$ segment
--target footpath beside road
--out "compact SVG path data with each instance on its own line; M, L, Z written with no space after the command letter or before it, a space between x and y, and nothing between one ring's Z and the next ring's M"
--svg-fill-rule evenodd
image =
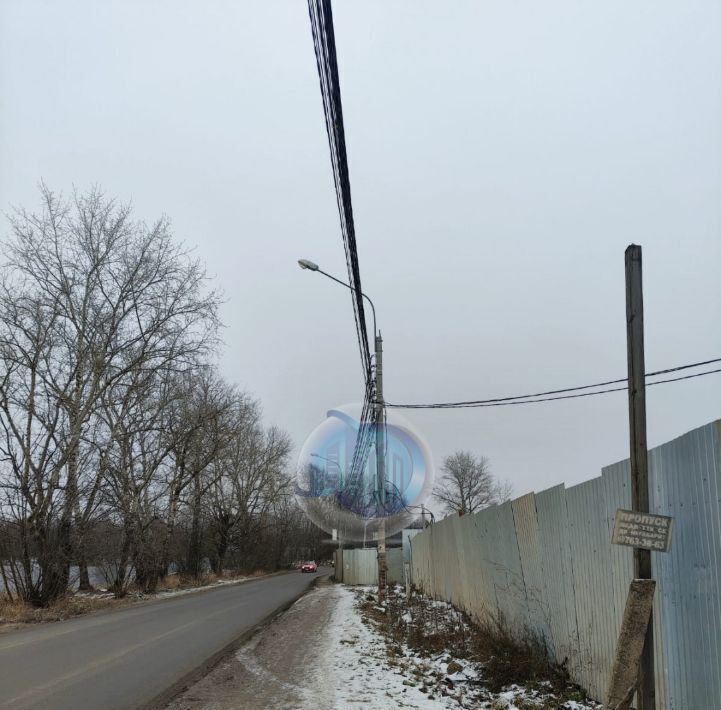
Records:
M244 645L204 678L175 699L165 710L257 710L274 708L286 710L325 710L415 708L426 710L440 710L460 707L452 698L429 698L405 671L390 666L385 640L372 629L356 607L360 592L322 579L317 587L305 595L286 612L261 629Z
M100 707L104 710L124 710L147 707L184 679L195 674L205 664L277 610L286 606L307 590L314 578L329 573L321 571L315 576L296 572L225 586L113 611L6 633L0 636L0 708L17 710L28 708L63 710Z
M324 579L271 623L259 629L251 639L217 666L204 678L175 698L164 710L349 710L380 710L400 708L416 708L422 710L592 710L599 706L554 695L548 682L537 683L535 688L510 685L492 692L488 689L483 666L434 643L432 650L412 649L397 636L388 632L390 617L397 612L387 604L379 605L373 589L344 587ZM400 614L411 623L426 627L429 634L458 625L460 616L449 604L416 598L416 604ZM399 600L405 596L396 589L392 594Z
M388 674L384 643L364 623L355 608L356 596L351 589L323 580L282 615L256 633L248 642L205 677L173 701L165 710L258 710L267 708L329 710L352 708L370 709L383 708L443 708L429 700L418 689L403 685L403 677Z

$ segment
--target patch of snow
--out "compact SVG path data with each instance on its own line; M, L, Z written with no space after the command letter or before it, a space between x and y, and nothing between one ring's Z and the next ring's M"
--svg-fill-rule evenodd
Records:
M500 693L492 693L482 686L483 668L476 662L455 657L448 650L426 657L403 644L389 643L372 622L364 618L357 603L372 600L372 610L387 613L387 607L378 606L374 588L351 589L338 585L333 590L337 605L326 635L326 665L328 671L327 684L336 688L335 710L351 708L417 708L421 710L458 710L463 707L490 710L517 710L536 706L540 709L553 699L549 683L546 690L533 690L515 685L507 687ZM433 618L425 621L429 631L437 633L439 628L453 628L460 619L459 612L448 602L428 600ZM591 710L600 706L569 701L559 706L559 710ZM406 624L415 622L411 611L404 611L401 617ZM454 672L449 675L448 668L450 663Z
M422 683L389 665L385 641L378 633L364 624L355 606L356 595L346 587L336 587L339 598L326 638L330 641L327 647L327 668L333 677L327 679L336 689L335 710L346 710L350 707L361 708L417 708L421 710L439 710L458 707L455 702L451 704L446 698L434 697L423 692Z
M155 598L164 598L177 596L191 593L220 586L231 585L246 582L257 577L237 577L217 580L209 584L201 586L162 591L156 593L152 595L147 595Z

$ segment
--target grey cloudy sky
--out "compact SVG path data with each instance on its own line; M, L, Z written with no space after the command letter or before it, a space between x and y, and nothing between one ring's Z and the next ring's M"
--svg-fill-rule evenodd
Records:
M717 2L465 2L375 1L335 3L334 10L362 282L376 304L385 342L386 397L395 403L482 398L581 384L625 375L624 248L633 241L644 246L647 367L651 370L721 355L721 4ZM307 9L303 0L173 2L0 0L0 207L36 205L39 178L58 191L100 183L108 193L133 202L142 219L170 214L178 238L195 247L226 296L224 374L262 399L267 419L287 429L299 445L331 406L361 398L361 375L349 295L325 278L298 270L296 258L308 257L342 278L345 268ZM517 493L592 478L603 465L627 457L627 400L620 394L522 407L407 414L428 440L437 461L459 447L486 454L496 475L511 481ZM721 374L648 390L649 442L655 445L721 416Z

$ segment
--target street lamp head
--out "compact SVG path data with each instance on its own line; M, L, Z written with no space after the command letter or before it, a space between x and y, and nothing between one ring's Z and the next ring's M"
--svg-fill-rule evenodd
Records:
M303 259L299 259L298 263L301 269L305 269L313 271L319 271L319 266L313 262L309 260Z

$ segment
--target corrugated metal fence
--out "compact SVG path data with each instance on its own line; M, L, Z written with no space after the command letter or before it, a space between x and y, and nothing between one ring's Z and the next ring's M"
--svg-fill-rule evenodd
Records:
M610 543L616 508L630 508L629 461L605 467L600 477L567 489L562 485L466 516L451 516L411 539L411 571L413 584L426 594L449 601L477 618L500 612L516 627L529 627L544 636L557 661L567 660L572 677L595 698L604 698L632 571L632 550ZM652 489L652 511L674 517L672 551L653 554L653 570L657 584L654 611L657 682L657 707L667 710L719 710L721 706L721 422L717 421L649 451L649 472Z
M377 552L375 548L367 549L353 549L335 550L334 555L334 576L336 580L348 585L378 585L378 573ZM387 582L403 584L403 553L402 548L388 548L386 552Z

